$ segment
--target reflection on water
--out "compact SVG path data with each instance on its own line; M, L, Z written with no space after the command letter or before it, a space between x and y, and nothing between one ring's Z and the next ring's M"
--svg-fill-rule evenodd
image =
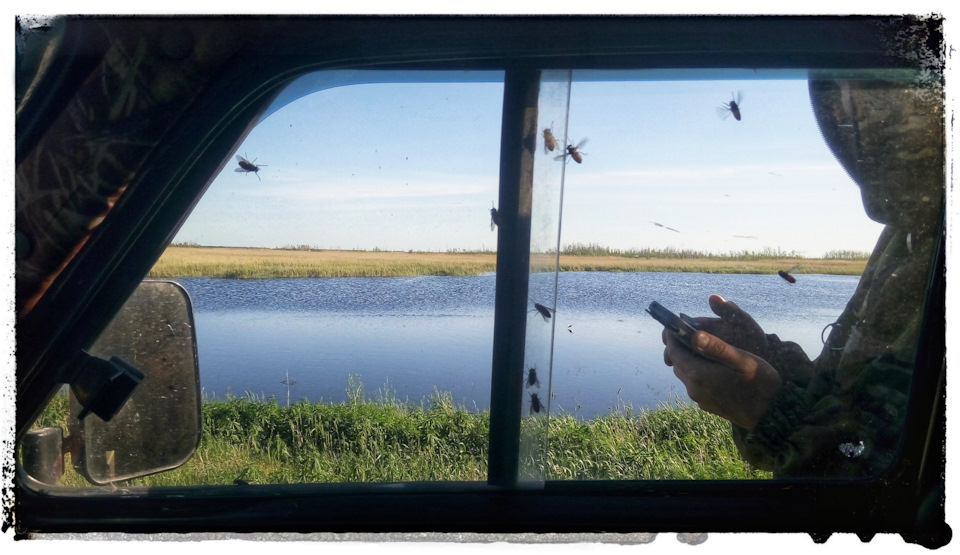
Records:
M467 277L345 278L244 280L186 278L179 280L190 294L195 306L202 386L207 397L250 394L287 400L286 373L290 375L290 400L345 402L349 375L360 376L367 398L385 397L418 403L438 391L452 393L455 402L472 410L489 409L495 275ZM707 296L718 293L750 312L766 331L800 344L812 358L820 352L820 329L837 318L856 286L857 277L802 275L792 286L775 275L571 272L560 274L555 326L555 346L552 380L546 381L549 361L526 361L537 366L541 381L552 385L551 412L568 412L588 419L618 406L653 407L673 397L686 398L682 386L662 360L661 326L643 311L653 299L674 311L696 316L708 314Z

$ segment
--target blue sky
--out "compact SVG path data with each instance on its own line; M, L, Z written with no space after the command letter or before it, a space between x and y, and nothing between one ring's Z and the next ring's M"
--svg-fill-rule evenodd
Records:
M803 73L760 73L741 69L720 74L683 72L632 74L645 80L625 81L623 75L576 73L570 91L569 118L564 122L566 96L541 96L541 127L551 126L561 140L566 122L572 143L586 137L584 164L566 163L561 244L593 243L619 249L670 248L715 252L779 250L817 257L831 250L871 251L881 226L864 216L857 187L843 171L821 139L812 115ZM496 249L496 234L489 229L489 208L497 202L501 87L498 74L489 72L464 83L376 83L333 87L301 97L270 114L249 134L237 153L263 165L258 175L235 173L236 161L228 162L175 240L206 245L276 247L299 245L333 249L425 250L430 251ZM535 171L559 177L562 162L538 149ZM717 108L740 94L743 120L719 117ZM555 221L550 223L544 247L555 245Z

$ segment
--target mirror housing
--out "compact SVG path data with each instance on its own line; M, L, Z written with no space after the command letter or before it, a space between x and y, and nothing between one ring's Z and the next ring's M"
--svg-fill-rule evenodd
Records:
M191 303L186 290L174 281L144 280L89 350L85 363L97 369L90 373L104 386L98 391L106 392L91 399L87 389L71 383L69 430L70 444L76 446L71 458L75 469L94 484L108 484L177 468L191 458L199 443L201 428L201 400L196 337ZM142 373L142 380L135 384L138 372ZM116 400L127 395L126 402Z

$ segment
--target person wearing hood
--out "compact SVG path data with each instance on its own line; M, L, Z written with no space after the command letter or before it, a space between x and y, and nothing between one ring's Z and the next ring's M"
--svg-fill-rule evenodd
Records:
M885 225L855 292L838 319L824 328L824 346L818 358L810 360L799 346L767 333L733 301L714 294L707 300L716 317L696 318L698 330L689 349L664 331L664 359L700 408L731 421L734 440L743 457L757 468L772 471L774 477L863 477L879 474L893 462L900 443L919 337L924 323L925 300L934 258L940 246L945 191L943 89L910 81L819 73L810 76L809 87L814 114L827 144L859 189L867 216Z

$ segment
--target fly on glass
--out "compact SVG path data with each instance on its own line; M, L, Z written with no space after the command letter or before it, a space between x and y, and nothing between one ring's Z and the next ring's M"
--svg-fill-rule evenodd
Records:
M501 217L497 209L492 206L490 210L491 219L490 226L492 232L496 227L501 225L502 221Z
M254 163L256 159L252 162L245 158L240 156L241 155L236 155L236 158L240 167L234 170L235 172L248 173L253 172L257 177L259 181L260 179L258 173L261 167L266 167L266 165L258 165Z
M543 405L537 393L530 393L531 404L530 409L530 414L539 413L543 409Z
M742 97L742 93L738 91L736 95L729 103L725 103L720 106L717 109L722 118L726 119L727 116L732 113L735 119L739 121L741 120L740 104Z
M551 316L552 318L553 309L547 307L539 303L534 303L534 307L537 313L542 317L545 322L550 320Z
M540 386L540 382L537 376L536 370L535 366L529 369L527 377L525 381L527 389L528 388L535 385L538 387Z
M782 270L778 270L778 275L789 283L796 283L796 278L792 274L799 266L794 266L786 271Z
M582 156L587 155L579 150L587 141L585 137L575 146L571 144L566 146L566 153L555 157L555 160L565 159L569 155L576 163L581 164L583 160Z
M544 153L552 152L556 149L557 145L557 141L555 137L552 132L552 123L550 128L543 128L544 149Z

